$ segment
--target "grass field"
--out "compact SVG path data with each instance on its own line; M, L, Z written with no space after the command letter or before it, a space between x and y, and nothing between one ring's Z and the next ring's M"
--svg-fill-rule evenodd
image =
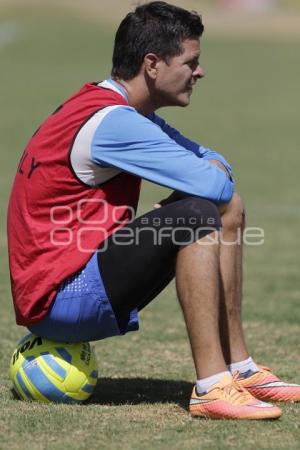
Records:
M122 337L95 343L100 375L96 392L91 402L84 406L44 405L24 403L13 398L8 373L9 358L16 342L27 330L15 326L10 293L6 251L5 218L7 199L17 163L26 142L42 119L85 81L103 79L109 72L113 32L110 26L83 16L62 13L57 10L41 8L37 1L35 8L22 8L20 2L18 8L3 7L0 11L0 114L0 174L1 191L0 240L1 259L0 276L1 313L0 374L0 449L20 450L141 449L298 449L300 440L299 405L283 405L284 415L280 421L259 423L216 422L191 420L186 409L194 377L193 367L181 313L176 300L174 286L170 286L158 299L141 314L141 332ZM300 164L299 141L300 68L299 51L300 38L286 36L282 40L273 35L260 37L216 35L208 31L203 43L203 61L207 74L194 96L191 107L185 110L166 110L162 112L165 117L189 136L222 152L233 164L239 190L248 206L248 225L265 229L265 245L246 248L245 271L244 320L250 351L257 361L272 366L282 377L299 382L300 280L299 276L300 246L299 234L300 210L299 168ZM165 193L164 189L147 184L143 192L140 212L145 211Z

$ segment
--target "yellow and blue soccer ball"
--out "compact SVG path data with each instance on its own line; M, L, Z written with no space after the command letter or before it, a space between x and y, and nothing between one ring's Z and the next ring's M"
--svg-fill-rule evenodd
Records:
M13 383L14 390L21 399L43 402L70 403L81 403L89 398L93 392L97 381L98 373L96 360L92 349L89 343L75 343L77 344L55 342L30 334L21 339L12 355L10 366L10 376Z

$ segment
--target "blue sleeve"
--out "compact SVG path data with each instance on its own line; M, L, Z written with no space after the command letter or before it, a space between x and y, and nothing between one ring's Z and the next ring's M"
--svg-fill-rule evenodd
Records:
M228 172L232 179L233 179L232 167L231 166L222 155L210 149L198 144L182 135L179 131L167 124L166 121L154 113L151 113L148 117L151 121L160 127L164 133L165 133L172 139L180 145L185 148L192 151L199 157L205 160L216 160L221 162L226 168Z
M169 188L200 197L206 198L215 202L229 202L232 196L234 184L223 171L216 166L197 156L190 150L179 145L149 119L137 113L135 109L127 106L120 106L112 109L107 107L107 112L96 129L91 144L91 157L94 163L109 167L114 167Z

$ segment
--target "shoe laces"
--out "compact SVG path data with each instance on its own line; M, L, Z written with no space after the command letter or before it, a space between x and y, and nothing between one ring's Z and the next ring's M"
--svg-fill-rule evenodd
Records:
M239 376L239 372L237 370L233 375L232 380L222 388L224 393L227 398L230 398L230 400L237 404L242 404L249 403L249 401L253 400L253 398L251 394L242 386L238 380Z

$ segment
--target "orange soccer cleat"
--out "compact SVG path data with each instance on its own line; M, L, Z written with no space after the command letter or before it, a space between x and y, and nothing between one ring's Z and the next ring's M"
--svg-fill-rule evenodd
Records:
M198 395L195 386L193 390L190 402L189 411L193 417L199 417L215 419L248 419L252 420L263 419L276 419L280 417L282 413L278 407L267 403L262 402L253 397L246 389L244 389L237 379L238 374L233 377L226 375L206 393L202 395Z
M295 402L300 401L300 385L296 384L292 384L284 382L274 375L269 368L258 366L260 371L252 373L239 374L238 381L245 389L255 397L261 400L288 402Z

